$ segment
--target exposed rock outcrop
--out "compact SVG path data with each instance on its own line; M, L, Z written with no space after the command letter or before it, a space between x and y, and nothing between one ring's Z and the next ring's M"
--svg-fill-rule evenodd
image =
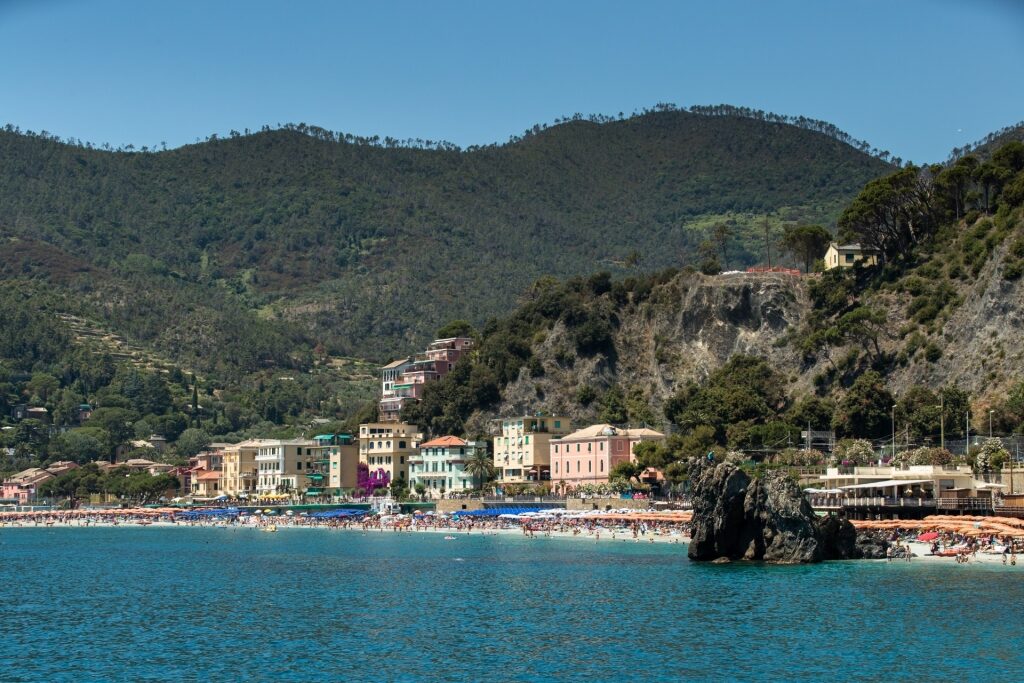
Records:
M689 559L697 561L714 561L719 559L759 561L784 564L808 563L834 559L856 559L859 555L856 533L849 521L833 518L818 519L794 482L778 472L770 472L762 477L753 478L731 463L714 464L702 461L695 464L691 470L692 497L694 509L692 538L688 551Z

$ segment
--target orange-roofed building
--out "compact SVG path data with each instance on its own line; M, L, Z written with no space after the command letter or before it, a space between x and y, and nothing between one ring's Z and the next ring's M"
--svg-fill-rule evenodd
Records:
M192 494L196 497L216 497L222 495L221 486L222 476L222 472L218 470L211 470L200 469L192 471Z
M456 436L442 436L420 444L418 453L410 458L410 482L414 490L417 484L422 484L431 498L441 498L446 493L470 490L474 488L473 476L466 471L465 467L468 460L480 451L487 453L487 442L466 441Z

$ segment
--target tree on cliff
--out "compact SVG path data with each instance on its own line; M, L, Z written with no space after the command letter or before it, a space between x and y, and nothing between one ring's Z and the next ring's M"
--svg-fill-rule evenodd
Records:
M777 415L786 408L785 379L764 359L737 353L721 368L714 371L701 386L691 381L665 403L665 415L673 423L688 430L704 425L714 426L716 441L721 444L725 443L727 426L748 420L753 424L762 424L769 418Z
M833 419L833 428L842 435L861 438L876 438L884 436L891 431L891 411L895 399L885 386L884 380L876 371L867 371L857 379L840 401Z
M877 249L887 258L906 257L918 243L931 236L938 225L934 188L930 173L915 166L909 166L892 174L869 182L864 189L845 210L838 221L840 239L844 241L855 241L865 246Z
M831 234L823 227L819 225L791 225L785 227L782 242L783 247L796 259L804 263L804 272L810 273L815 261L823 256L832 238Z

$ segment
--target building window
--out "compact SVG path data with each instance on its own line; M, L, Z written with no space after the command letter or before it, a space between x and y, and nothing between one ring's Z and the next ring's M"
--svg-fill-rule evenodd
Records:
M604 472L604 460L600 461L600 472Z
M581 470L581 461L579 460L577 460L577 472L579 473Z
M592 462L590 461L588 461L588 473L591 473L592 471Z

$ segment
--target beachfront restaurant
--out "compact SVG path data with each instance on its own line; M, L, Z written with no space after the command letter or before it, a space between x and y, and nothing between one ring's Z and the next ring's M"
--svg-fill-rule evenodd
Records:
M910 466L905 468L887 467L831 467L821 476L822 486L805 490L812 507L821 510L833 510L842 509L856 517L859 512L869 516L915 516L941 511L981 512L990 511L993 506L993 492L1001 489L1002 485L977 480L968 466Z

